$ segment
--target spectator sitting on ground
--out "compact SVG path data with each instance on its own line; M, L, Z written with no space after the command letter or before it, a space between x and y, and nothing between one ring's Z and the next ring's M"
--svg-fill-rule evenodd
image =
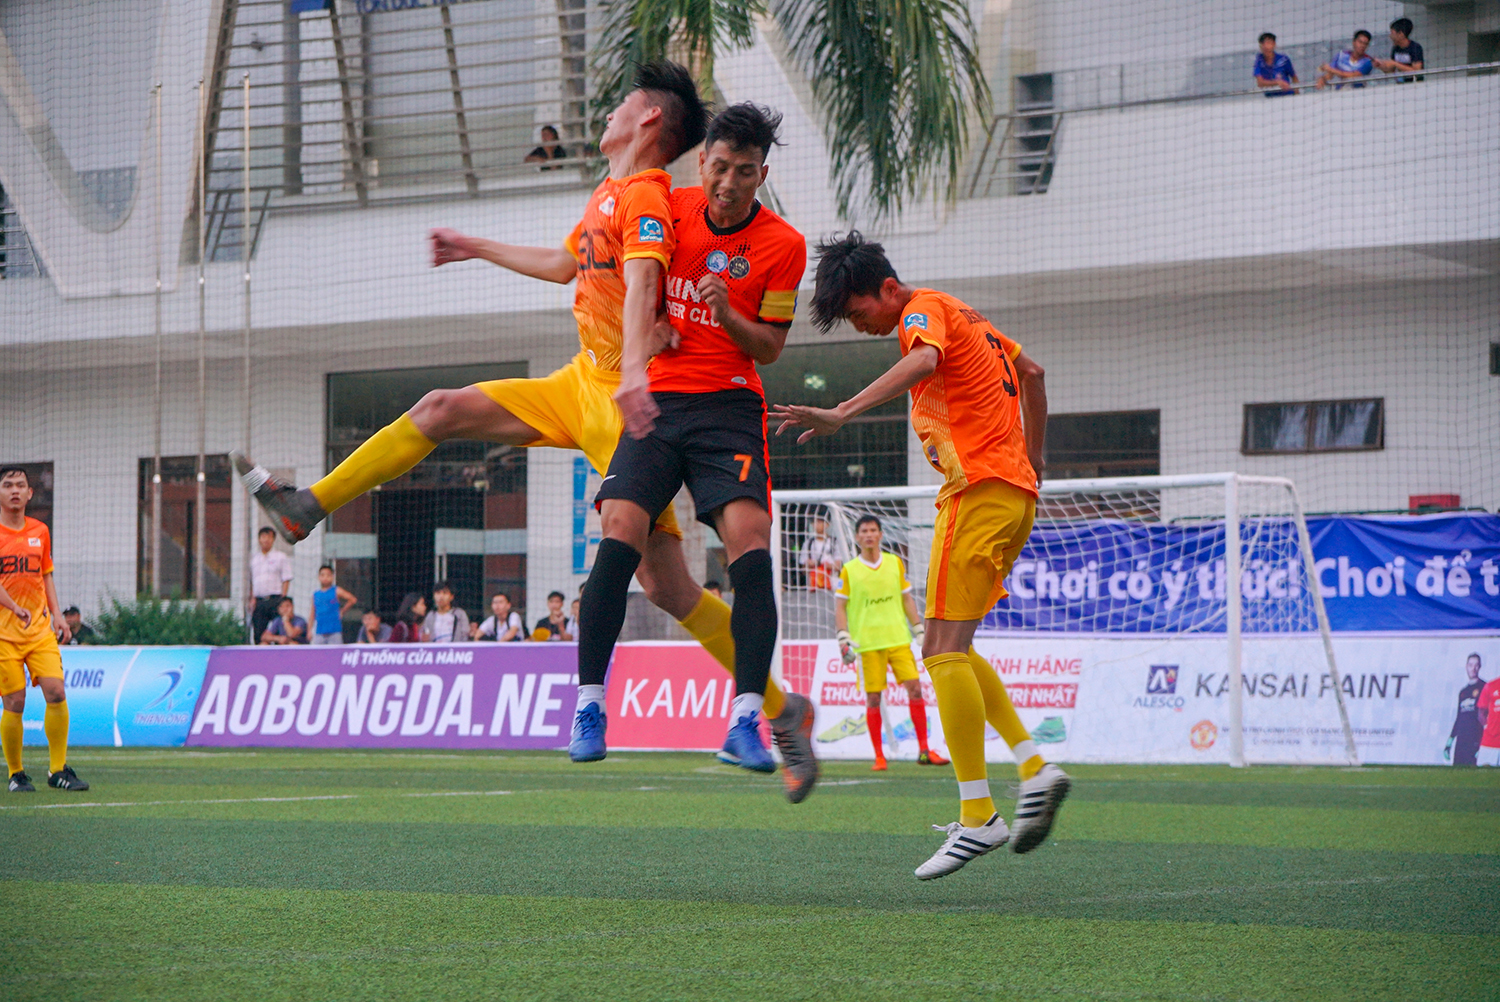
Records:
M97 642L96 632L90 627L82 622L80 610L75 605L64 610L63 617L70 630L71 634L69 645L91 645Z
M539 641L570 641L574 638L567 628L567 619L564 613L565 596L560 591L552 591L547 597L548 614L537 621L533 634L533 639Z
M278 618L272 620L263 633L260 644L279 645L306 644L308 623L302 617L295 615L293 600L289 597L282 597L278 607Z
M390 643L412 643L419 642L421 638L421 625L427 612L426 597L414 591L405 595L398 609L395 623L391 626Z
M1254 58L1253 77L1257 86L1267 92L1266 97L1272 97L1295 93L1292 85L1300 83L1291 60L1287 55L1276 51L1276 35L1266 31L1259 36L1260 53Z
M523 640L524 626L520 615L513 610L508 596L502 592L494 595L491 602L491 615L473 629L472 638L477 641L490 641L509 642Z
M1360 80L1370 74L1373 68L1373 59L1366 53L1372 37L1368 31L1361 29L1354 34L1351 48L1340 52L1331 63L1326 63L1320 66L1321 73L1314 85L1319 89L1325 88L1331 80ZM1363 87L1364 83L1351 83L1350 87ZM1336 84L1334 89L1341 89L1345 84Z
M361 627L355 639L355 644L368 644L389 642L392 632L391 627L383 622L380 613L374 610L369 610L363 614Z
M544 163L550 160L566 159L568 155L566 150L559 142L559 135L555 127L548 125L542 127L540 134L542 145L537 146L524 158L524 162L531 163Z
M453 591L448 581L439 581L433 587L433 597L435 608L428 612L422 623L422 641L432 643L455 643L470 639L470 622L464 609L453 606Z
M1389 59L1373 59L1375 66L1386 73L1395 73L1411 70L1419 70L1425 68L1423 47L1409 37L1414 25L1410 19L1402 17L1390 23L1389 32L1392 43L1391 55ZM1422 77L1404 76L1396 82L1402 84L1420 81Z

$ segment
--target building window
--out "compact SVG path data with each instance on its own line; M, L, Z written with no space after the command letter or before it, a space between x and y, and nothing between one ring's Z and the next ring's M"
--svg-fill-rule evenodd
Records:
M1500 343L1492 343L1489 347L1489 374L1493 376L1500 376Z
M160 595L193 598L223 598L229 596L232 565L230 464L227 455L205 456L205 511L197 511L197 456L162 457L161 560ZM152 508L154 459L149 456L138 461L138 565L137 592L142 594L152 592L153 528ZM195 594L198 519L204 522L204 594Z
M325 556L336 563L339 583L360 598L363 606L393 617L405 592L429 593L436 577L443 576L453 585L456 603L473 617L487 615L491 595L503 590L517 609L525 609L526 450L503 445L460 440L442 443L415 468L333 512L325 538ZM432 389L462 387L475 382L527 376L525 362L336 373L327 375L327 463L330 470L373 434L403 414Z
M776 436L774 422L769 431L772 482L776 489L840 488L903 485L907 484L907 400L906 393L853 419L835 435L815 438L799 446L794 433ZM899 346L893 338L787 347L775 365L759 370L768 402L832 407L857 393L900 359Z
M1156 475L1160 473L1160 410L1048 415L1044 452L1047 466L1046 475L1049 479L1061 479Z
M1383 398L1286 403L1245 404L1241 451L1245 454L1295 454L1321 452L1378 450L1384 447Z

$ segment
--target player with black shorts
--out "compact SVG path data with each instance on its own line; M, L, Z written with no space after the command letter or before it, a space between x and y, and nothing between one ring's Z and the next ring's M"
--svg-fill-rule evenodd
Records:
M653 427L641 438L622 435L597 496L603 536L583 597L580 618L589 626L579 647L580 677L607 667L623 622L627 588L654 522L684 484L692 494L700 521L714 527L725 544L735 599L730 627L735 646L736 695L721 759L761 772L776 768L757 731L775 646L776 612L770 547L771 523L765 400L755 364L775 361L784 346L806 262L805 238L754 197L767 174L766 156L777 138L780 115L745 103L725 110L710 124L699 162L702 187L673 191L672 212L676 245L666 279L666 310L657 337L674 345L651 359L648 372L655 412ZM788 794L795 802L806 796L818 776L810 738L814 712L806 697L788 693L780 714L771 718L772 732L783 757Z

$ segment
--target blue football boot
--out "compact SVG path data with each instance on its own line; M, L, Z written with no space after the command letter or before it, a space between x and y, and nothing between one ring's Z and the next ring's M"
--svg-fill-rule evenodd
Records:
M739 718L730 728L723 747L717 756L720 761L757 772L770 773L775 771L775 762L761 739L759 731L760 713L754 712Z
M569 758L575 762L590 762L604 759L607 753L605 737L607 717L598 703L590 703L583 708L577 711L572 727L569 746Z

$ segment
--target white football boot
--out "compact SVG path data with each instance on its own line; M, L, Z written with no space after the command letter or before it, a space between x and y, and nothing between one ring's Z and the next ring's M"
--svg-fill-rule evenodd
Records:
M937 852L914 871L917 879L930 880L944 876L961 868L970 861L1005 845L1010 836L1006 823L997 812L982 826L966 827L959 821L943 826L933 825L934 830L946 832L947 837Z

